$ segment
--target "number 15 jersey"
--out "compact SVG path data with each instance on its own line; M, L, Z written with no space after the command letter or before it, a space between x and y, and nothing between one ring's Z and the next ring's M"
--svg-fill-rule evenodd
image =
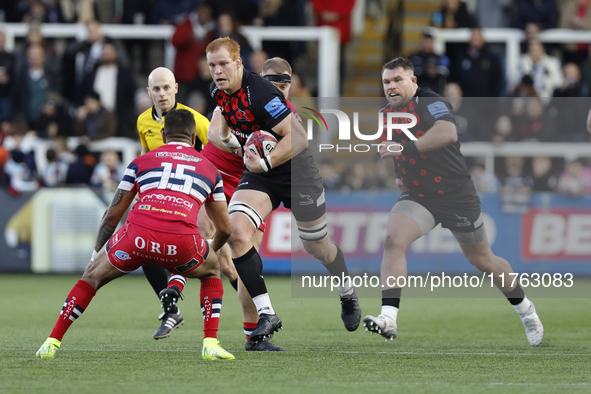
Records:
M211 162L206 159L198 152L187 144L172 142L149 152L137 158L130 163L118 187L120 189L139 193L139 200L133 207L128 216L127 221L145 227L162 232L185 234L198 233L197 216L200 208L205 202L214 201L226 202L221 175Z

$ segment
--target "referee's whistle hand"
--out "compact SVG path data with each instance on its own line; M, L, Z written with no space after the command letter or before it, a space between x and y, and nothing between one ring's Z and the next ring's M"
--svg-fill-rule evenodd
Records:
M395 142L388 141L381 143L380 144L379 149L379 153L382 159L388 157L394 157L401 156L402 154L402 147L399 143Z

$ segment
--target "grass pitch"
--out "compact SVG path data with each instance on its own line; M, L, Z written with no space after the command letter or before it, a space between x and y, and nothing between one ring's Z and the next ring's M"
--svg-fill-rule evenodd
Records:
M151 336L159 324L155 317L161 312L158 300L143 276L123 277L101 289L88 308L65 336L56 360L35 359L35 353L51 331L67 294L80 276L2 275L0 279L0 393L11 393L238 393L387 393L520 393L591 392L591 299L534 299L545 328L545 346L533 348L528 345L521 322L511 306L502 299L403 299L398 320L400 336L388 344L378 335L371 336L360 327L355 333L346 332L340 320L340 307L337 299L291 299L289 278L267 278L267 284L285 328L272 340L286 349L285 353L245 353L240 311L235 292L226 281L219 337L223 347L235 354L236 361L201 361L202 319L199 304L199 282L190 279L180 306L186 323L165 340L154 341ZM379 314L380 299L363 299L361 303L363 314Z

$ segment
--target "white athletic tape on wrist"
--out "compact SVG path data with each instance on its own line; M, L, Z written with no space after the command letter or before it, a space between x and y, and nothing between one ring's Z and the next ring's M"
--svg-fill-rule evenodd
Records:
M230 135L230 140L226 142L225 142L222 140L223 145L229 148L236 149L240 148L241 147L239 142L238 141L237 137L233 134Z
M90 261L91 260L93 263L94 261L94 260L98 252L95 250L93 250L91 257Z
M267 164L266 159L266 157L264 157L260 159L260 164L264 172L268 172L270 169Z
M228 207L229 215L234 213L239 212L243 214L249 218L255 227L255 230L259 228L263 220L260 215L256 211L256 210L247 204L240 202L231 202Z

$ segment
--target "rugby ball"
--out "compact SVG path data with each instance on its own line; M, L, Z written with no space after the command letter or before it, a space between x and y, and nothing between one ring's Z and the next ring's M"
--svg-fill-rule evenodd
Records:
M250 152L259 156L259 157L263 157L270 154L278 143L278 140L270 133L266 131L260 130L252 133L248 138L245 145L246 149L250 150Z

